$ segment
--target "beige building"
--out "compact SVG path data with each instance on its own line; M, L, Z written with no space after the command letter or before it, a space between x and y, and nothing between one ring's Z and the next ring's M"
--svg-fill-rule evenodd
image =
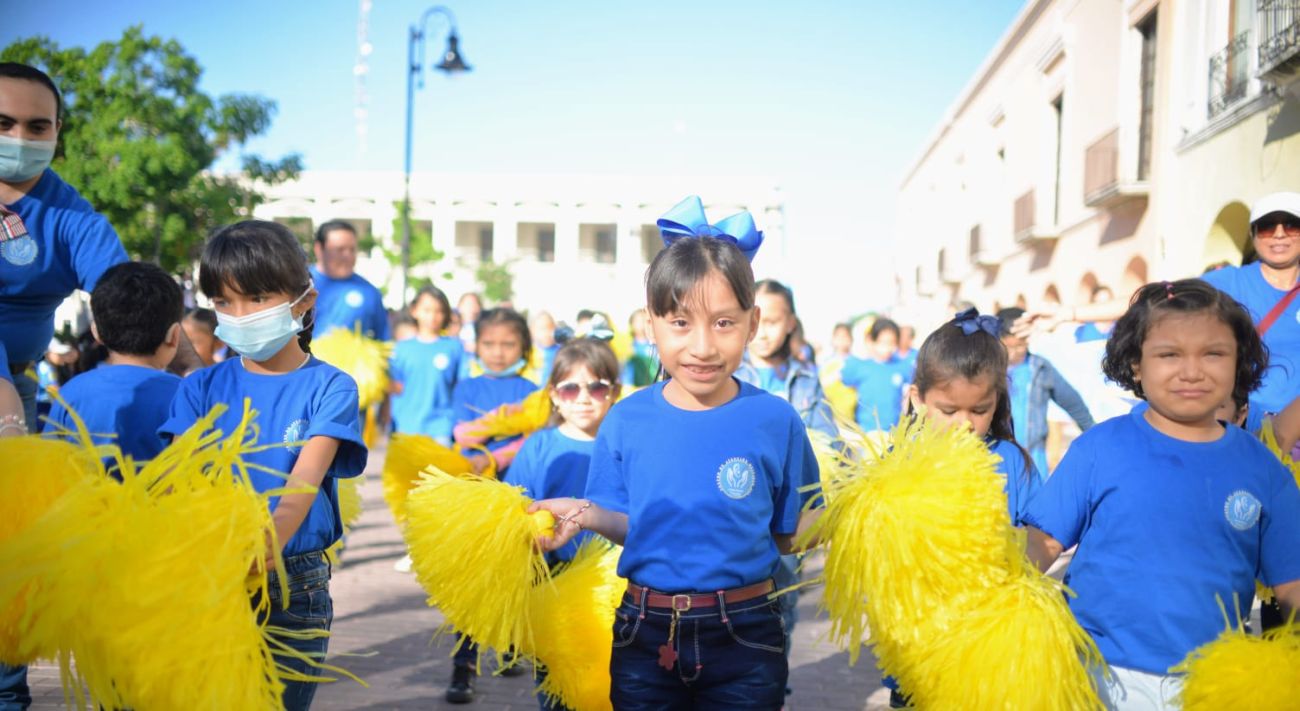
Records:
M1246 241L1248 204L1274 190L1300 189L1300 0L1030 0L958 97L905 177L898 196L895 257L900 315L925 326L940 322L953 302L970 301L985 310L1014 304L1086 303L1095 287L1104 284L1123 296L1150 279L1195 275L1218 261L1240 262Z
M550 310L558 319L571 319L577 310L587 308L607 311L620 324L633 310L644 305L643 272L663 244L655 221L693 190L705 200L705 209L712 222L747 209L765 234L765 247L754 260L756 269L777 267L785 254L783 196L772 180L752 177L691 178L560 175L460 175L416 173L411 182L412 239L428 238L444 258L434 263L412 263L411 277L429 277L454 300L462 293L482 290L474 275L484 261L507 266L513 277L514 303L521 308ZM266 189L267 201L254 209L255 217L283 222L306 240L318 224L336 218L351 221L360 233L395 253L401 238L399 216L403 185L401 172L305 171L297 180ZM402 304L393 291L399 275L378 247L358 260L358 273L386 290L385 303L392 309Z

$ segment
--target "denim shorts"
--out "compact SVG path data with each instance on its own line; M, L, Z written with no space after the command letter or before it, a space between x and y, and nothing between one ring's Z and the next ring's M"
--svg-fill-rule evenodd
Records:
M329 592L330 566L323 552L314 552L284 557L284 567L279 571L272 571L268 577L269 626L296 631L320 630L328 632L332 623L333 611L332 599ZM318 683L286 680L282 698L285 711L304 711L310 707ZM319 662L324 662L328 646L328 636L306 639L281 638L281 642ZM277 663L307 675L320 676L310 663L294 657L277 656ZM287 609L283 606L279 578L281 572L285 577L289 591L289 604Z
M673 610L646 606L642 600L626 594L615 615L611 664L611 699L615 710L681 709L780 709L784 702L789 666L785 655L786 633L779 603L762 596L739 603L718 605L679 612L670 648L668 643L674 615Z

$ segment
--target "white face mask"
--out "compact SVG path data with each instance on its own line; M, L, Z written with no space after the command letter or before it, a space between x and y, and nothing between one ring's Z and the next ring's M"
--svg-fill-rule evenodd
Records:
M263 362L273 357L304 328L302 317L294 317L291 309L312 291L309 286L301 295L294 300L240 317L236 317L217 312L218 325L215 332L215 336L236 352L256 362Z
M0 136L0 181L11 182L22 182L38 176L48 167L53 159L57 142L56 140L40 141L21 139L8 136Z

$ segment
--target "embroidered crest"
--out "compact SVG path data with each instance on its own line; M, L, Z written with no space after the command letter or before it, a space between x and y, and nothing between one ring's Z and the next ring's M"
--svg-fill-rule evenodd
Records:
M36 260L39 251L36 241L29 234L15 239L11 239L0 242L0 256L10 263L16 266L27 266Z
M1262 506L1259 500L1249 492L1242 490L1238 490L1229 495L1225 503L1224 510L1225 517L1230 525L1237 530L1244 531L1253 528L1258 521L1262 510Z
M449 357L444 353L439 353L434 356L432 363L435 369L440 370L445 370L449 364Z
M349 307L358 308L363 305L364 298L360 291L353 289L346 294L344 300Z
M287 445L289 445L289 452L297 453L301 448L300 444L303 439L309 423L306 419L298 419L293 421L286 427L283 437L283 442Z
M725 461L718 471L717 476L717 486L728 497L734 499L742 499L748 496L753 490L756 479L755 470L752 464L742 457L734 457Z

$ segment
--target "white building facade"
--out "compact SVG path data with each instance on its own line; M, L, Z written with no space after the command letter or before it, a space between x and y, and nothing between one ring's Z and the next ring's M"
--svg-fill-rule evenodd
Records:
M606 311L618 322L644 303L643 272L663 244L655 221L688 194L700 194L711 222L747 209L765 235L765 246L754 262L758 270L765 260L780 260L785 238L782 194L772 180L749 178L652 178L617 176L523 175L450 175L418 173L411 176L412 239L429 238L444 258L432 263L412 263L411 277L429 277L455 301L461 293L482 291L474 273L483 262L506 265L513 276L513 303L517 308L550 311L559 319L568 319L581 308ZM304 237L327 219L345 219L355 224L363 237L370 236L395 255L401 240L400 210L403 188L401 172L354 172L304 171L297 180L265 189L266 201L254 210L255 218L280 221ZM358 272L386 290L386 303L393 309L402 303L389 287L398 283L397 270L378 248L358 260Z

